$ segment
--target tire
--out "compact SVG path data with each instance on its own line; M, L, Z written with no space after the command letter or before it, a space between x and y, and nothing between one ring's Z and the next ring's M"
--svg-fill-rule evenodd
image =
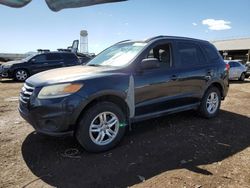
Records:
M242 73L239 79L240 81L244 81L245 79L245 73Z
M93 152L101 152L106 151L116 146L120 141L125 134L126 126L126 117L122 110L115 104L111 102L100 102L93 106L88 109L83 115L80 120L75 134L76 138L81 145L88 151ZM103 137L104 133L106 135Z
M205 118L207 118L209 119L217 116L218 115L221 103L221 94L218 88L216 87L210 87L205 93L202 99L199 109L200 115Z
M14 74L14 79L17 81L24 82L29 76L29 74L27 70L23 69L19 69L15 71Z

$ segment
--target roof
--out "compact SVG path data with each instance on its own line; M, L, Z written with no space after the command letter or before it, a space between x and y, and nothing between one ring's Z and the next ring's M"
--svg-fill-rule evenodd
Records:
M162 35L153 37L143 40L124 40L117 43L117 44L121 43L132 42L144 42L148 43L154 41L164 39L182 40L196 41L206 43L207 43L209 42L204 40L198 39L185 37L175 36L167 36Z
M211 41L211 43L213 43L216 47L217 49L221 51L232 50L249 50L250 48L250 38L242 38L240 39L223 40L217 41Z
M173 36L167 36L161 35L159 36L153 37L145 40L145 42L148 42L153 41L159 39L168 39L181 40L185 40L196 41L203 42L207 42L207 41L199 39L191 38L187 37Z

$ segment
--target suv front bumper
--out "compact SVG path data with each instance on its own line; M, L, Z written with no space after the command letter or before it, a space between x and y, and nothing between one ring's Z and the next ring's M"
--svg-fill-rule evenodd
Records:
M40 133L52 136L56 136L69 135L73 133L75 126L78 117L81 112L80 110L81 98L76 95L58 99L42 100L35 98L31 98L29 102L25 104L21 99L19 102L19 112L22 117L39 133Z
M4 68L1 64L0 67L0 77L3 78L10 78L11 76L9 73L9 69Z

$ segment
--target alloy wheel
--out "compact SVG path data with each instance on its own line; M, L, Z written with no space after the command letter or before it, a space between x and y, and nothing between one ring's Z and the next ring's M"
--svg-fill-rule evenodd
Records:
M217 93L215 92L211 92L208 97L207 100L206 106L207 108L207 112L211 114L215 113L217 111L219 104L219 98Z
M28 75L26 71L24 70L18 70L16 73L16 79L20 81L23 81L27 79Z
M101 146L106 145L112 142L116 137L118 133L119 129L119 120L117 116L114 113L110 112L101 112L103 113L98 114L91 123L89 130L89 134L92 141L96 144Z

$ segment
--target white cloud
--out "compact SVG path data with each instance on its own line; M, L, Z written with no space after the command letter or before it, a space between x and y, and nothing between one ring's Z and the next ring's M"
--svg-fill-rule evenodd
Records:
M198 24L194 22L192 24L193 26L197 26Z
M203 26L204 25L207 25L210 30L217 30L215 31L223 30L227 30L233 28L230 26L231 22L230 21L220 20L210 19L206 19L202 21Z

